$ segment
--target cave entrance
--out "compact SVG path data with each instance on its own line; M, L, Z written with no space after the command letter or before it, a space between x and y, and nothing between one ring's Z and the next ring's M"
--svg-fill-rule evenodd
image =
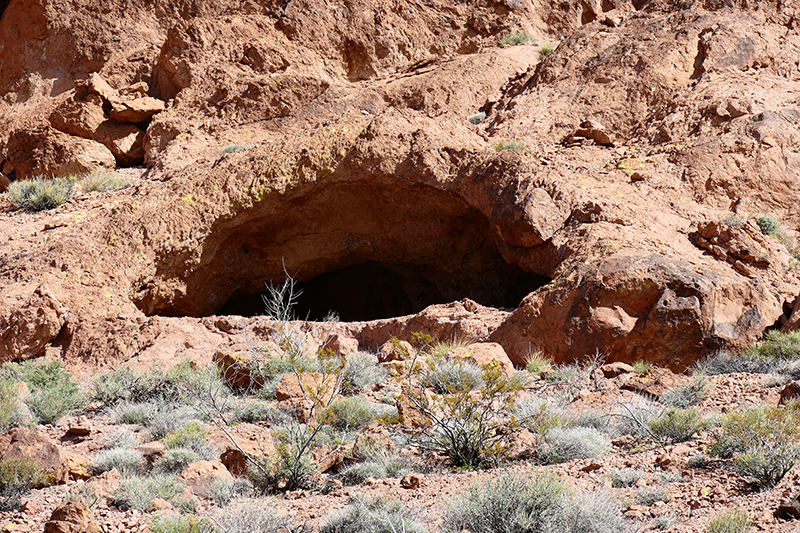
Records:
M385 265L370 261L323 273L308 280L296 283L296 289L300 292L295 309L296 317L320 322L332 313L347 322L376 320L418 313L428 306L469 298L485 306L504 308L516 308L527 294L549 282L550 278L525 272L516 265L500 265L495 276L485 276L480 280L470 280L458 275L437 272L431 269L414 265ZM217 313L223 315L254 316L265 314L262 293L233 296Z

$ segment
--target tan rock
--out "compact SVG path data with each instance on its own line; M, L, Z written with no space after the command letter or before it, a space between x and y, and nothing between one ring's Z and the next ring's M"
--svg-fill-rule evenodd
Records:
M38 286L24 306L15 310L10 316L0 316L0 364L15 359L25 359L42 354L47 346L58 334L61 330L68 314L68 309L61 304L46 284Z
M230 443L220 457L220 460L223 464L234 476L241 477L246 477L250 471L251 463L247 456L255 460L260 458L267 457L275 451L274 445L271 437L267 431L258 442L254 440L242 437L234 436L237 445Z
M11 183L10 179L4 174L0 171L0 193L4 192L8 187ZM0 169L2 169L4 165L0 165Z
M406 489L413 490L421 487L424 481L425 477L423 474L417 473L409 474L403 477L400 482L400 486Z
M145 96L139 98L122 100L114 105L110 113L111 117L121 122L134 123L138 123L149 122L155 114L159 113L165 110L165 105L163 101L155 98Z
M158 497L151 500L151 507L153 511L170 511L174 510L174 506L169 502L162 498Z
M148 465L151 465L161 457L162 457L165 449L163 442L159 441L151 441L153 442L144 443L134 448L134 450L140 452Z
M189 464L179 476L195 496L205 498L211 498L213 496L211 491L216 480L221 479L229 483L233 483L234 479L233 475L229 472L223 463L215 460L216 461L199 461Z
M409 357L413 356L415 352L411 344L406 341L392 341L390 340L381 345L379 349L378 356L379 362L384 363L394 361L402 361Z
M49 521L45 524L44 529L45 533L100 533L100 529L84 498L79 496L56 508L53 512Z
M43 434L23 427L19 427L10 430L0 436L0 456L5 459L16 458L29 458L36 462L48 476L48 484L63 483L69 480L69 467L64 450L55 444Z
M447 353L447 357L454 358L463 358L480 367L487 364L498 363L503 371L508 376L513 375L515 371L514 366L502 346L496 343L474 343L464 347L452 349Z
M7 146L8 158L12 163L19 179L33 178L40 175L49 176L65 176L85 173L100 168L115 169L116 161L111 151L100 143L67 135L49 126L42 128L18 130L9 135Z
M253 373L253 371L246 354L239 352L217 351L214 356L214 362L220 370L222 377L228 385L237 389L248 390L259 390L264 384L263 378Z
M92 478L89 485L94 489L94 492L98 499L106 501L111 499L113 495L120 487L120 475L117 469L113 469Z
M619 362L613 362L602 365L600 369L603 374L604 378L613 378L623 374L630 373L634 373L634 368L630 365L625 363Z
M97 73L91 73L87 81L87 87L89 91L101 97L105 104L109 105L113 105L121 100L118 91L109 85L104 78Z
M338 393L335 375L308 372L299 375L293 374L286 374L276 388L277 400L293 412L297 418L298 422L303 423L307 422L312 414L320 414L324 408L328 405L333 397Z
M319 471L323 473L339 466L344 459L344 453L341 447L337 446L335 447L329 444L324 444L316 447L312 452L312 457L319 469Z

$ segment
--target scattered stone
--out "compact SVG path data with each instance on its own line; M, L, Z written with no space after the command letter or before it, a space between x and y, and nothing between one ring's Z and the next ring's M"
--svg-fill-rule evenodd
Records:
M678 386L685 385L691 382L692 378L688 376L674 373L670 369L659 367L651 367L648 374L642 375L633 375L620 386L622 389L629 390L648 395L654 398L658 398L669 390Z
M631 365L621 362L613 362L602 365L600 369L604 377L609 379L614 378L623 374L628 373L633 373L634 369Z
M157 460L162 457L165 449L163 442L159 441L154 441L152 442L144 443L134 448L134 449L142 454L148 465L152 465Z
M412 473L414 474L409 474L403 477L400 482L401 487L411 490L419 488L422 484L425 478L423 474L419 473Z
M88 436L92 430L92 426L89 421L87 417L81 415L80 417L70 420L69 427L67 431L67 435L82 436Z
M205 498L212 498L211 490L214 484L217 479L223 479L229 483L233 483L234 477L227 469L223 463L219 461L204 461L195 462L188 465L181 474L180 477L195 496Z

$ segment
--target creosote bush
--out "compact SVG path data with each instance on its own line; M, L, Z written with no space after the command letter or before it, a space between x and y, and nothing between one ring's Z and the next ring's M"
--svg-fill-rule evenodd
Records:
M649 425L652 436L662 442L671 444L688 441L692 439L693 435L702 429L702 423L696 410L693 409L683 410L669 408L663 414L650 420Z
M355 495L349 505L339 512L332 515L320 529L320 533L425 533L426 529L418 523L411 513L399 502L391 501L381 498L370 498L359 495Z
M674 388L669 390L659 398L659 402L668 407L679 409L685 409L699 403L706 395L711 385L708 379L701 375L696 375L691 383Z
M210 520L193 514L183 515L172 512L170 513L157 513L153 518L150 524L150 529L151 533L214 533L216 529Z
M756 223L761 231L764 235L773 236L777 235L781 227L780 222L774 217L764 215L766 216L760 216L756 218Z
M323 416L322 421L339 429L350 430L356 430L372 422L376 417L376 411L366 400L363 396L353 396L349 397L343 397L336 400L328 407Z
M23 418L21 410L22 406L18 391L14 383L10 380L5 380L0 378L0 433L3 433L10 429L19 425Z
M69 201L73 195L74 180L67 178L59 178L47 179L43 177L29 180L19 180L10 184L6 192L11 203L18 207L33 211L40 211L53 209Z
M613 488L622 488L634 486L644 474L642 470L635 468L627 468L623 469L614 469L608 474Z
M748 356L752 359L770 359L778 361L788 361L800 359L800 331L795 331L787 333L783 333L777 330L770 330L765 333L763 341L757 345L744 352Z
M96 473L100 473L112 470L116 468L122 477L129 477L137 474L144 470L145 463L142 454L136 450L123 448L113 448L108 450L103 451L96 455L92 462L93 469Z

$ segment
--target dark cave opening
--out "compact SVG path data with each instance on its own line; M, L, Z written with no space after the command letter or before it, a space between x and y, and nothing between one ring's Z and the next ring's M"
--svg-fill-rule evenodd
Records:
M297 318L320 321L332 312L343 322L366 321L415 314L432 304L441 304L468 298L482 305L501 308L516 308L526 295L549 282L549 278L524 271L516 265L504 265L494 271L492 276L484 276L479 280L466 279L456 274L437 272L433 269L414 265L384 265L370 261L327 272L310 279L296 283L296 289L301 292L294 309ZM219 315L257 316L264 314L264 305L261 293L232 296L218 311Z

